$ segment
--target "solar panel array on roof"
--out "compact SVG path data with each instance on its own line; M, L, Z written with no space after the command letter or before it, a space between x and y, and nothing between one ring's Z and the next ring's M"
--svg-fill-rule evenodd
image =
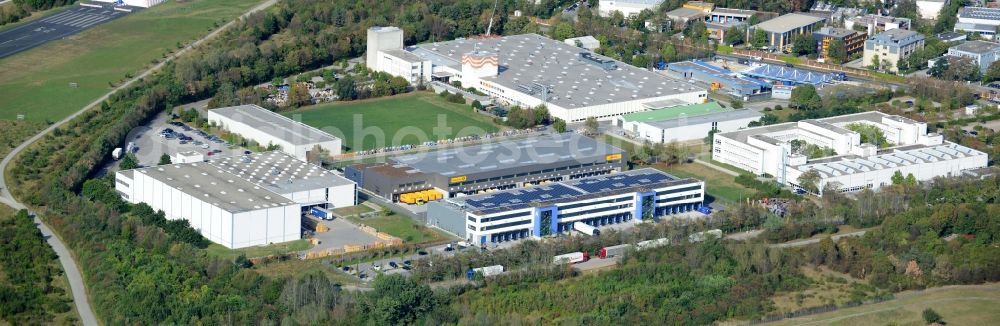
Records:
M748 76L794 83L801 84L810 84L817 85L825 83L829 83L834 80L834 76L830 74L819 73L786 67L776 66L768 64L762 64L762 65L743 71L742 74Z
M570 198L584 194L586 194L578 190L570 188L560 184L553 184L543 186L520 189L496 193L473 199L466 200L465 203L471 207L486 210L500 208L512 210L528 207L531 202L539 202L562 198Z
M669 175L663 173L651 172L646 173L622 174L583 179L576 182L569 182L570 185L583 190L589 193L593 193L609 191L619 189L644 185L654 184L666 181L671 181L677 179Z

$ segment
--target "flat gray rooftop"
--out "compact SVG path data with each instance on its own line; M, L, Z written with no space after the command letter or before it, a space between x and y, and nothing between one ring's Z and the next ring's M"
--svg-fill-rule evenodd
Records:
M850 132L847 130L833 125L833 124L857 121L868 121L878 123L882 123L882 118L885 117L893 118L895 117L876 111L870 111L859 113L839 116L812 120L803 120L812 122L817 125L839 133ZM783 123L751 128L731 132L721 133L719 134L725 137L742 142L746 142L747 138L751 136L759 135L797 128L797 122ZM906 119L904 122L912 123L913 120Z
M387 50L381 50L391 55L406 61L410 63L417 63L423 61L421 57L409 52L402 49L391 49Z
M799 13L790 13L761 23L755 26L771 33L785 33L797 28L814 24L824 20L823 18Z
M184 164L175 164L129 170L133 173L142 173L184 193L220 208L228 212L234 213L272 207L287 206L295 203L294 202L276 193L258 186L248 181L212 165L204 163L188 163Z
M390 159L398 164L402 164L425 173L434 173L446 176L460 176L486 172L493 170L516 168L566 161L591 162L597 159L603 160L607 155L624 153L621 149L579 134L568 132L564 133L521 140L509 141L443 150L397 157Z
M262 187L280 194L339 186L354 183L352 181L337 175L319 166L299 160L281 151L272 151L242 156L228 157L211 160L209 163L241 178L253 182Z
M228 118L254 127L270 135L296 145L304 145L337 140L339 139L327 133L297 121L291 119L256 105L241 105L229 107L219 108L210 111Z
M685 81L680 81L614 60L615 69L607 70L581 58L580 53L587 53L598 59L612 60L586 50L535 34L523 34L497 38L479 39L460 39L451 41L421 44L407 49L413 53L431 61L435 66L448 66L461 70L460 60L462 56L475 50L486 51L498 54L500 69L498 76L483 79L515 90L536 83L549 87L547 102L569 109L688 93L706 91L706 89ZM535 98L543 99L542 94L533 94Z
M969 53L980 54L984 54L989 53L995 51L1000 48L1000 44L996 43L975 40L962 43L951 48L955 50Z

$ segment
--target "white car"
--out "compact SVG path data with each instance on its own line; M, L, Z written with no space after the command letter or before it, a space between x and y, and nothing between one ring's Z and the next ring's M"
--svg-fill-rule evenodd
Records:
M382 268L381 265L376 265L378 264L372 266L373 270L377 271L381 271Z
M211 147L207 144L204 144L200 147L203 149L208 149Z

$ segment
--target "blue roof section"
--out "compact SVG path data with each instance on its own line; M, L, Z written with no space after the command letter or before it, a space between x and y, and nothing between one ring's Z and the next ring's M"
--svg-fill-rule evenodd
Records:
M570 188L560 184L550 184L541 186L518 189L488 194L465 200L465 203L472 208L487 210L497 208L502 208L506 210L513 210L528 207L531 202L539 202L562 198L570 198L585 194L585 193L579 190Z
M676 180L676 178L668 174L654 170L652 171L645 171L641 173L609 175L570 181L568 184L575 187L590 193L594 193L603 192L630 187L654 184L663 182Z
M762 65L743 71L742 74L747 76L791 83L796 84L810 84L817 85L834 81L834 77L832 74L812 72L789 67L771 65L769 64L762 64Z
M724 74L731 74L732 72L730 70L712 65L704 62L700 60L691 60L690 62L696 65L715 72L717 73Z

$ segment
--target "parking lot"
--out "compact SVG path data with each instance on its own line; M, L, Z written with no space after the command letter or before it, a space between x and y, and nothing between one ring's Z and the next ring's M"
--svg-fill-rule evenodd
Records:
M4 57L39 46L49 41L63 38L80 32L97 25L126 15L126 12L114 10L111 5L105 5L99 8L80 6L46 17L0 33L0 58Z
M162 154L173 155L180 152L193 151L203 154L206 159L213 157L241 155L245 149L234 145L228 145L224 142L208 140L210 136L202 136L196 129L186 130L185 128L169 124L169 114L161 113L148 124L133 129L126 138L126 143L121 145L123 150L127 149L129 143L133 144L132 153L136 158L140 166L153 166L158 164ZM101 173L109 173L117 171L119 160L110 160ZM161 132L168 127L176 132L173 137L162 137ZM191 141L183 141L176 135L183 134L191 138Z

